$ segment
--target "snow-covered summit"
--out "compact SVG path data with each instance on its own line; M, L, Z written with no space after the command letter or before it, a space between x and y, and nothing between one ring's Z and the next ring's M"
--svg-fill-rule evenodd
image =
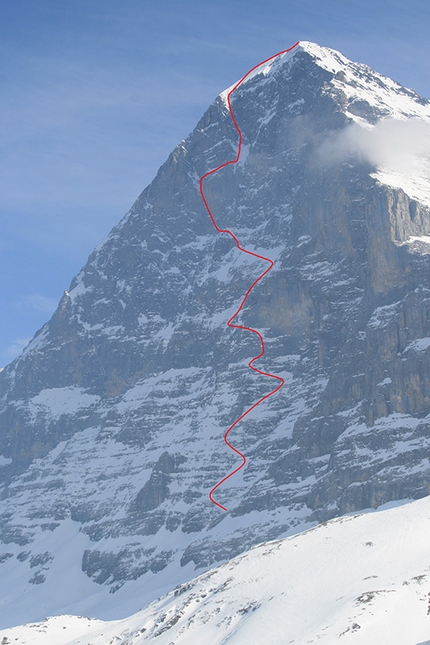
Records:
M412 90L404 87L395 81L373 70L365 64L351 61L341 53L333 49L310 42L300 41L292 50L282 54L257 67L245 78L240 87L243 90L251 85L254 92L258 81L259 86L281 75L285 77L290 71L294 64L302 65L305 60L311 61L313 65L329 73L332 79L327 78L332 86L343 92L347 101L365 101L378 110L380 116L385 118L389 117L402 119L414 117L430 120L430 102L422 98ZM351 111L347 110L348 115L354 120L360 120L358 105L354 105L355 109ZM236 85L234 84L219 95L222 99L226 99L228 92Z
M233 104L249 92L252 98L263 92L271 92L274 103L280 102L274 91L268 88L276 85L281 93L289 84L294 86L300 73L310 81L322 72L322 84L324 93L335 98L339 111L344 114L352 129L341 135L341 141L334 135L329 136L327 141L332 150L342 150L365 158L375 165L375 178L387 185L402 189L411 197L430 207L430 102L391 79L376 72L364 64L352 62L338 51L306 41L300 41L292 50L281 54L256 67L237 88L231 99ZM283 107L297 116L307 114L311 107L311 102L300 96ZM229 92L236 87L236 83L220 94L221 102L226 103ZM379 135L387 120L391 129L384 139ZM371 134L376 125L377 131Z
M404 190L409 197L430 208L430 102L391 79L376 72L364 64L353 62L337 51L311 42L301 41L292 50L275 57L260 65L244 78L231 97L233 108L239 100L254 100L263 93L271 95L272 109L268 108L263 121L271 118L282 109L298 117L307 115L312 108L313 97L304 98L303 94L292 97L289 104L282 104L279 94L295 86L300 75L311 83L320 74L322 92L336 101L338 111L343 114L349 127L340 129L341 122L331 124L322 143L322 156L339 161L351 155L369 161L374 167L374 177L383 184ZM237 84L221 93L220 98L225 104L228 94Z

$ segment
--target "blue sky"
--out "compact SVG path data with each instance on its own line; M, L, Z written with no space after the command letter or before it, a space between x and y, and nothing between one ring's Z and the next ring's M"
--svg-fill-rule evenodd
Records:
M361 61L430 98L430 3L426 0L266 0L262 2L235 0L71 0L0 0L0 307L0 366L10 362L52 313L62 293L94 247L122 217L177 143L188 135L213 98L261 60L301 40L310 40L339 50L353 60Z

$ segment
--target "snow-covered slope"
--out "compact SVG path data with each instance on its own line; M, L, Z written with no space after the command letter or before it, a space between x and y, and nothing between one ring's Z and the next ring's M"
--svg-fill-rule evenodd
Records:
M171 588L265 540L289 536L333 517L403 498L419 498L430 493L430 218L425 199L408 190L398 164L390 171L394 155L374 158L375 142L386 142L384 122L398 134L399 122L411 127L401 149L411 152L413 163L424 164L427 148L407 148L417 121L425 133L430 116L430 104L415 93L329 49L306 43L255 72L232 96L232 105L245 140L241 161L207 178L204 191L219 225L232 229L244 246L274 260L276 266L256 287L241 315L243 324L259 329L265 337L266 355L257 365L284 378L287 384L234 429L233 442L248 458L247 468L217 491L229 514L210 503L207 492L238 463L222 441L223 432L245 409L269 390L271 385L246 367L256 350L252 335L225 326L262 266L260 261L246 257L212 226L199 193L199 177L237 154L237 134L222 95L215 100L188 138L179 144L125 217L96 250L65 293L55 313L17 360L0 373L0 626L7 626L66 612L120 619ZM389 184L380 173L400 172L403 189Z
M104 622L66 615L0 632L1 642L24 645L143 645L150 642L159 645L248 645L326 644L341 643L359 645L423 645L430 642L430 497L387 510L333 520L292 538L263 544L176 589L129 618L121 621Z

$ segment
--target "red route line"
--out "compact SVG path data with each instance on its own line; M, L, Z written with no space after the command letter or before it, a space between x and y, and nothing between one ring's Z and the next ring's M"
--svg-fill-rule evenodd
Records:
M265 372L253 366L253 363L264 355L265 351L264 339L258 330L245 326L232 324L233 319L237 317L244 305L250 293L257 284L274 266L274 261L261 255L246 249L241 246L239 241L230 229L219 229L203 192L203 180L226 166L238 163L241 153L243 137L233 112L231 104L231 95L255 69L281 55L289 52L297 46L300 40L290 48L282 51L257 64L240 79L229 92L227 98L228 107L231 118L239 136L237 155L235 159L226 162L206 173L200 179L200 194L215 229L220 233L227 233L234 241L238 249L244 253L265 261L270 265L252 284L248 289L238 309L228 321L227 325L232 328L246 330L258 336L261 346L261 352L249 361L248 367L261 375L275 379L280 382L275 389L262 397L244 412L224 433L224 441L228 447L241 457L242 463L218 482L210 491L209 498L214 504L223 510L227 511L226 507L216 501L213 497L214 492L227 480L243 468L247 461L244 455L228 441L228 436L231 431L240 421L265 400L281 389L285 382L280 376Z

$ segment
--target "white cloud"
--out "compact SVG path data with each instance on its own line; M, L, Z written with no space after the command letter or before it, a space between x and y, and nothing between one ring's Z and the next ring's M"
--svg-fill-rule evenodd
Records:
M385 119L376 124L373 128L362 127L357 124L353 124L323 142L320 148L318 157L322 164L328 166L344 161L350 156L355 156L376 166L381 166L400 172L411 174L420 167L424 159L430 159L430 123L419 119L400 120L392 119Z

